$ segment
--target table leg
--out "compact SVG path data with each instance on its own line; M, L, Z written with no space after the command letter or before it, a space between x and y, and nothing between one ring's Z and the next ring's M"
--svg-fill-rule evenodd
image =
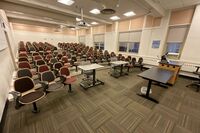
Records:
M120 76L122 76L123 68L123 63L121 66L120 72Z
M93 70L93 86L95 86L96 78L96 72L94 68Z
M147 91L145 95L141 94L137 94L140 96L147 99L156 103L160 103L158 101L150 97L149 96L150 91L152 83L152 80L149 80L147 88Z
M152 82L153 81L149 80L147 88L146 97L149 97L149 95L151 87Z

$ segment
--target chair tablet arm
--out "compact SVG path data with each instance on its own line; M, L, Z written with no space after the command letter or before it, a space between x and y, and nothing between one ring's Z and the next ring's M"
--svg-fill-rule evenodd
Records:
M58 76L59 79L60 77L60 82L63 83L65 82L66 78L67 77L60 75L62 76Z
M46 92L47 88L48 90L49 84L47 81L39 81L38 83L42 85L43 90ZM39 88L38 87L38 89L39 89Z

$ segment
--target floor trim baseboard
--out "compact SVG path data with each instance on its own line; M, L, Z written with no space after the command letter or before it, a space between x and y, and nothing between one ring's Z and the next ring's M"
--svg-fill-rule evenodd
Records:
M7 99L3 113L2 118L0 124L0 133L3 133L3 128L4 130L5 123L7 112L9 101L8 99Z

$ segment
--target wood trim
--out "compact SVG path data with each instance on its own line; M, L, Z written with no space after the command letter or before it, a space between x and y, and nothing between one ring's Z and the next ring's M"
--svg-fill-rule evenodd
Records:
M130 20L126 20L124 21L120 21L118 27L119 32L128 31L129 31Z
M188 23L191 23L193 16L194 12L194 8L188 8L190 9L185 9L176 11L172 11L169 25L176 25Z
M130 30L133 30L138 29L136 30L141 29L143 28L143 26L145 18L143 15L142 17L134 18L136 19L131 19L131 20L130 24L131 22Z
M61 31L58 30L58 28L48 27L38 26L32 25L22 24L16 23L12 23L13 29L14 30L30 31L33 32L47 33L58 34L64 34L76 36L76 31L74 30L67 29L65 28ZM57 31L59 32L56 32Z

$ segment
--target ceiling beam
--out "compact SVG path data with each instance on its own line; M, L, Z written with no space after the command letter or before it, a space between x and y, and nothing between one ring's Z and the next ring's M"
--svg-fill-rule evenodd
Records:
M165 16L166 11L165 10L161 5L152 0L144 0L147 4L151 6L153 10L161 16Z
M10 18L19 19L33 21L45 23L50 24L58 25L71 26L77 26L75 25L70 25L62 22L58 22L51 20L46 20L39 18L31 16L24 16L11 13L7 12L6 13L7 17Z
M66 15L70 15L75 17L74 18L77 16L81 16L81 14L70 10L57 7L58 6L51 5L47 3L37 1L21 0L4 0L6 1L19 4L19 3L23 3L30 6L32 5L33 6L39 8L39 7L43 9L47 9L57 11L62 13ZM84 18L92 20L99 22L108 24L112 24L112 22L109 22L105 20L90 16L86 15L83 15Z

